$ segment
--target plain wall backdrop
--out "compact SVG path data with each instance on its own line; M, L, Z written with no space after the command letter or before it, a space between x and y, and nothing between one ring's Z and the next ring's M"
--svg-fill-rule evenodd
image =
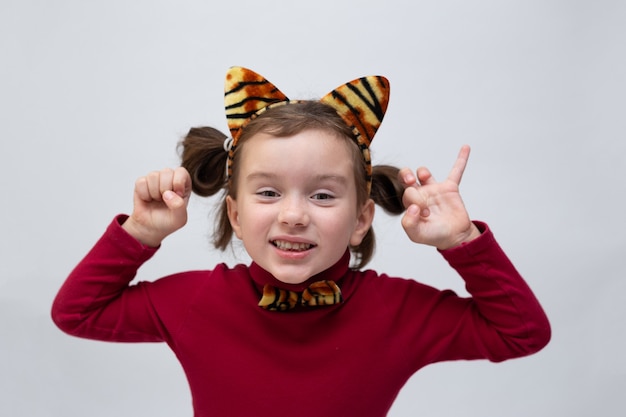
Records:
M386 118L372 146L374 163L430 167L440 180L447 174L462 143L474 148L460 188L471 216L489 222L500 242L541 300L553 324L553 342L536 356L498 364L486 362L456 362L432 365L414 375L400 395L389 416L543 417L552 416L623 416L626 385L626 285L625 168L626 156L626 2L605 0L359 1L355 0L267 1L158 1L0 0L0 206L0 416L192 416L187 382L174 356L164 344L112 344L75 339L62 334L49 320L50 303L69 272L99 237L115 214L131 211L134 180L149 171L179 164L175 145L191 126L208 125L227 130L223 110L223 77L228 66L245 65L264 75L291 98L315 98L362 74L384 74L391 80L391 100ZM160 252L140 271L139 278L150 280L182 269L211 268L218 262L248 262L239 249L221 254L210 247L212 200L192 198L188 226L166 240ZM372 268L463 292L462 282L433 249L411 244L401 229L400 220L378 212L376 223L378 246Z

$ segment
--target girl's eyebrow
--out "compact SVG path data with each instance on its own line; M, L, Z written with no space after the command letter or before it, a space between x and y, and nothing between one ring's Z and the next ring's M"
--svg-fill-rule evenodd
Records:
M277 175L273 173L258 171L260 172L253 172L249 174L246 176L246 180L261 179L273 179L278 178L278 175Z
M332 174L321 174L317 176L316 175L315 180L321 182L326 181L335 182L341 185L344 185L348 183L348 178L342 175Z
M334 182L340 185L346 185L349 181L347 177L343 175L337 174L320 174L313 177L314 182L326 182L324 181ZM252 172L246 176L246 180L273 180L277 179L281 177L277 174L269 172L257 171L259 172Z

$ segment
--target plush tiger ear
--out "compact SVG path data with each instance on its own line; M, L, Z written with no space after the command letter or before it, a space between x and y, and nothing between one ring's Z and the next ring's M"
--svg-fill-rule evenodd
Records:
M225 82L225 108L228 126L235 143L240 135L241 130L250 120L252 116L269 105L276 102L287 102L290 100L279 89L262 76L249 69L241 67L232 67L227 71Z
M374 136L383 120L389 101L389 81L383 76L368 76L354 80L335 89L323 97L320 101L332 107L352 130L355 136L356 142L362 154L365 165L368 188L368 194L371 190L372 174L371 156L369 148Z
M383 119L388 105L390 89L388 80L381 76L368 76L354 80L339 87L324 96L320 101L334 108L348 126L352 128L357 138L358 143L369 148L371 142Z

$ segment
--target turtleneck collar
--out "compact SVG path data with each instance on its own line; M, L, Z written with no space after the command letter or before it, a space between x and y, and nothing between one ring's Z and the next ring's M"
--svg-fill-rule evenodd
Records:
M269 284L275 287L292 291L302 291L308 287L311 283L322 280L332 280L339 283L341 278L345 275L349 268L350 253L347 249L343 256L331 267L311 277L302 283L296 284L291 284L280 281L267 271L254 262L250 266L249 271L254 282L262 289L264 285Z

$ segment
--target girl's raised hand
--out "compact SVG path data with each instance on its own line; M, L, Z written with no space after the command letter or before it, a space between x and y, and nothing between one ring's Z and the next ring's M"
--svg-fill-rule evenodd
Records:
M157 247L165 237L184 226L187 221L187 207L191 191L191 177L185 168L179 167L175 169L167 169L152 172L147 175L137 179L134 190L134 208L132 213L122 226L125 230L145 245Z
M480 232L470 219L459 193L459 187L470 153L470 147L465 145L461 149L454 165L446 180L438 183L427 168L421 166L414 175L407 167L399 171L399 178L405 187L403 201L406 211L402 220L402 225L409 238L414 242L434 246L441 250L448 249L469 241L479 236Z

